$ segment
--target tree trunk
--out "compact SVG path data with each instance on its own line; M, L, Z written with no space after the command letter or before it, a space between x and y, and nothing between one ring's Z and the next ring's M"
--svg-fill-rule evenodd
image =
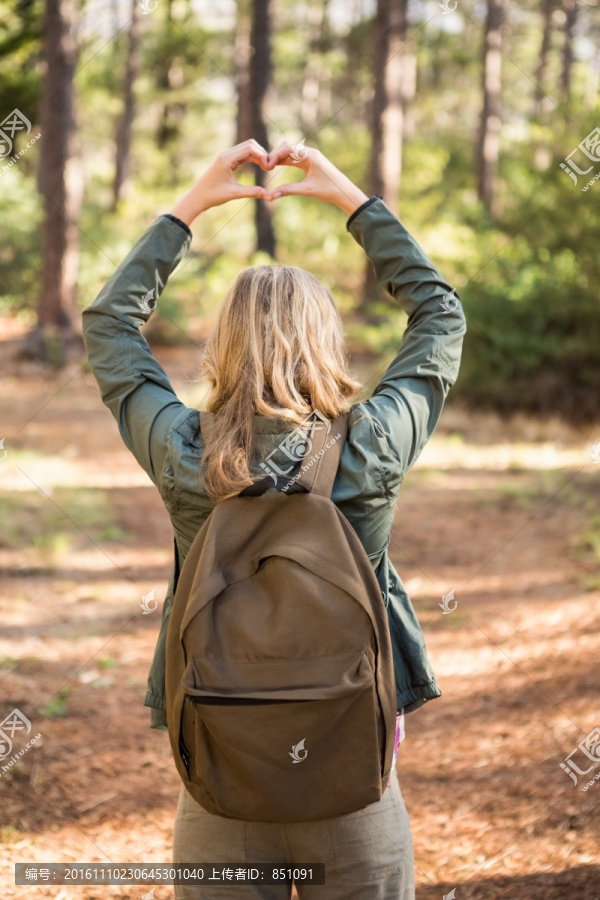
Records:
M241 51L237 61L238 90L237 143L253 138L268 151L268 139L263 110L272 75L271 50L271 21L270 0L251 0L251 22L248 28L245 4L239 3L238 8L238 28L235 47ZM257 199L254 203L257 242L256 249L265 252L275 259L276 253L276 244L271 215L271 211L265 201ZM260 167L252 165L255 172L255 184L262 186L265 182L265 174ZM249 30L249 44L246 43Z
M172 96L185 85L185 77L180 57L174 55L161 59L156 78L157 85L164 100L157 135L157 147L168 154L168 162L165 167L166 177L171 185L178 185L180 163L178 151L178 140L187 105L180 99L176 102ZM163 28L165 35L172 37L181 34L172 20L184 21L189 10L171 0L166 0L164 10Z
M403 116L401 92L401 72L399 48L403 42L402 33L398 33L398 27L401 23L400 9L405 6L405 0L396 5L393 0L378 0L376 22L374 63L375 81L371 118L372 136L369 170L369 189L372 194L379 194L393 211L397 205L396 195L401 171L402 134ZM383 66L381 60L387 61Z
M139 37L140 19L138 5L138 0L131 0L131 19L127 39L127 54L123 84L123 110L117 126L115 145L115 172L113 184L113 212L117 209L121 197L125 196L129 188L131 143L133 121L135 113L135 104L134 87L139 67Z
M327 20L327 9L329 0L323 0L317 5L308 7L308 36L307 59L302 90L301 118L304 137L311 137L317 132L320 104L320 93L322 77L321 47L322 49L324 27Z
M417 57L410 43L402 60L403 69L402 92L402 102L404 114L403 127L403 141L413 137L415 132L415 124L413 104L416 96Z
M569 102L571 94L571 76L574 59L573 41L574 31L578 13L578 9L577 0L564 0L564 7L565 17L563 29L564 38L562 63L561 82L561 94L563 102Z
M250 70L251 46L250 41L251 13L249 0L238 0L235 42L235 79L237 87L236 144L248 139L252 136L252 107L250 101Z
M74 0L46 0L44 28L44 58L46 67L41 102L40 166L37 184L44 196L44 220L42 232L43 253L41 286L38 307L38 323L24 341L23 354L61 365L65 360L65 351L75 336L75 310L79 246L77 222L82 198L82 181L75 122L73 81L77 57Z
M408 0L378 0L375 28L374 57L375 83L372 105L372 138L369 168L369 190L371 195L380 195L393 212L398 213L398 197L402 167L402 149L406 103L411 91L411 79L406 77L406 62L404 52L407 33L407 14ZM362 307L376 298L378 292L372 265L367 261L363 286ZM410 62L409 74L412 66Z
M483 52L482 75L482 86L483 100L477 151L478 198L482 201L488 211L494 212L496 183L499 154L501 123L501 93L502 27L504 22L505 6L506 0L487 0L487 11Z
M548 56L551 44L552 32L552 19L555 0L541 0L541 12L543 23L542 34L535 79L536 83L534 97L534 116L538 121L541 119L545 106L544 101L547 101L544 89L546 83Z

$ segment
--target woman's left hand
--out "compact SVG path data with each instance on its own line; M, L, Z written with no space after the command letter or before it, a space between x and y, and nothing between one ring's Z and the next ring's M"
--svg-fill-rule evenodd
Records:
M231 200L245 198L259 198L269 201L273 200L271 194L264 187L240 184L234 177L234 171L244 163L251 161L267 172L269 166L268 153L253 138L219 154L211 166L171 210L171 214L190 225L199 214L210 208L221 205Z

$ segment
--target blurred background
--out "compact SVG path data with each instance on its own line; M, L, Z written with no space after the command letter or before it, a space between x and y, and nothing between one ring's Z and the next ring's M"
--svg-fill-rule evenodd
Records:
M6 897L30 897L32 888L13 885L15 861L168 861L178 785L165 734L150 731L142 700L171 563L172 530L159 495L124 447L87 366L81 339L81 314L152 220L169 209L219 151L251 136L271 150L285 139L318 147L368 193L382 195L461 296L468 325L461 370L436 434L409 475L399 500L390 551L421 620L444 697L409 716L397 767L413 826L418 898L575 898L599 900L599 783L573 782L559 764L598 727L600 591L600 356L600 216L600 11L594 0L444 0L438 3L401 0L132 0L0 0L0 514L0 719L17 707L42 737L0 774L0 871ZM310 269L330 287L343 314L355 374L370 393L400 344L407 317L385 300L338 210L300 197L273 204L245 200L212 210L196 221L191 252L173 276L144 332L184 403L202 405L206 386L196 377L197 356L228 286L244 266L276 260ZM38 897L144 896L146 888L38 887ZM248 165L240 180L269 179L269 188L296 175L263 173ZM580 750L573 760L593 778L600 767ZM452 589L458 605L448 613L439 604ZM159 611L138 607L152 591ZM155 900L173 895L170 888L158 887Z

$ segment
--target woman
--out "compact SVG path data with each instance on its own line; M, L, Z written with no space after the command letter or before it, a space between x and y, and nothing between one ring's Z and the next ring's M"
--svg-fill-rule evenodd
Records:
M311 149L298 165L288 142L269 154L253 140L222 153L170 212L152 224L83 316L86 349L104 401L116 418L122 438L160 492L173 524L175 557L145 701L151 712L151 727L165 730L165 638L177 577L193 539L217 501L235 495L264 473L265 462L293 479L298 469L282 446L286 436L314 410L331 419L350 410L349 426L331 497L357 533L373 565L387 610L393 653L398 715L394 763L402 734L403 716L440 695L413 608L387 553L395 503L403 479L435 429L448 392L458 373L465 322L460 303L446 301L451 288L380 197L369 198L317 150ZM192 223L208 209L236 198L259 197L269 202L294 193L338 206L348 217L347 228L373 263L378 280L409 316L401 348L367 402L353 403L360 387L347 372L342 325L330 293L313 275L290 266L262 266L242 272L225 300L201 361L211 387L208 409L216 414L210 435L201 434L198 411L181 404L139 329L148 319L170 275L189 248ZM380 802L332 819L290 824L242 821L211 815L181 787L175 826L173 860L178 863L279 864L283 866L325 863L325 886L296 885L301 900L409 900L414 897L413 858L409 824L394 765L391 780ZM176 899L241 897L290 898L292 889L284 885L252 885L229 881L218 884L175 887ZM269 172L282 165L296 165L306 173L304 180L269 190L237 184L233 172L248 160Z

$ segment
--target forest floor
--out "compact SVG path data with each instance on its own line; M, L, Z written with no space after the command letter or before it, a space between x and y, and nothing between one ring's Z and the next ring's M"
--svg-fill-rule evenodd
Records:
M398 761L400 782L412 824L418 899L600 900L600 779L586 793L559 765L600 722L598 661L600 657L600 470L590 456L592 442L600 440L600 430L571 428L557 420L542 422L521 416L507 423L491 415L472 415L448 406L436 434L404 482L396 512L390 553L417 610L444 697L409 715ZM93 376L75 364L51 377L35 364L0 364L2 524L0 531L0 717L17 707L42 737L0 777L0 896L92 900L112 895L142 899L149 887L14 886L14 862L170 862L173 824L179 786L166 734L149 729L149 712L142 703L171 563L172 530L159 495L120 440L114 420L101 403ZM192 349L159 347L155 350L183 401L195 406L200 394L190 378L196 355ZM138 603L153 589L160 605L145 616ZM457 607L444 615L439 602L454 588ZM172 897L172 886L155 887L154 900ZM16 736L13 753L25 746L25 738Z

